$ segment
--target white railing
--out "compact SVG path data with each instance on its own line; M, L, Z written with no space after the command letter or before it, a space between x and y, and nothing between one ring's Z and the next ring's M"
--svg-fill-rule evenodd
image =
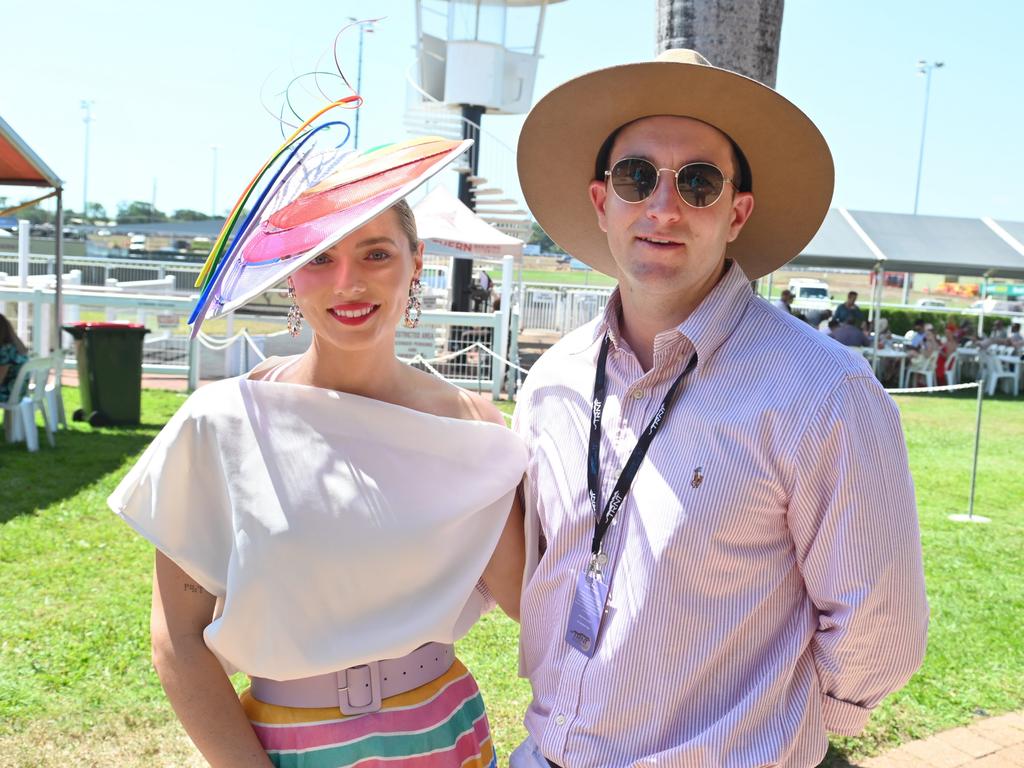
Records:
M152 329L143 342L143 372L186 377L189 389L197 388L201 370L225 377L243 373L265 355L290 355L306 350L310 340L309 329L294 339L284 330L258 335L245 331L220 339L201 333L195 341L182 332L181 318L189 313L195 301L194 296L159 295L95 290L69 286L62 294L66 319L88 311L116 319L123 315ZM427 311L422 314L410 354L402 355L402 346L396 345L397 354L411 363L432 371L458 386L484 392L489 388L496 399L507 381L509 395L514 396L519 370L517 353L518 315L513 311L506 327L501 312L474 313ZM0 312L14 316L8 305L29 304L29 338L36 355L49 355L55 293L48 285L22 288L0 285ZM407 333L399 328L399 344L410 342ZM257 321L262 318L246 315L246 320ZM283 318L275 317L273 321L283 326ZM69 347L67 334L61 347ZM172 319L172 327L161 327Z
M521 330L542 331L564 334L588 322L603 312L613 291L613 287L596 287L586 288L578 286L554 285L539 283L528 283L521 286L519 294L519 309L521 316Z
M78 270L81 274L81 285L104 286L110 280L129 282L164 279L172 276L174 280L172 292L180 294L195 294L194 284L202 267L202 263L81 256L62 258L62 264L65 270ZM53 275L55 269L55 260L53 255L29 255L29 276ZM13 276L18 274L18 255L14 253L0 253L0 271Z

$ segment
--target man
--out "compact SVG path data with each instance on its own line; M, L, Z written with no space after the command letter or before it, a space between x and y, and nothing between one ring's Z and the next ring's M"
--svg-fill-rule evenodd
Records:
M832 160L820 132L792 103L752 80L711 66L696 52L673 50L650 62L596 71L561 85L536 104L520 133L519 168L523 191L538 222L566 251L620 281L604 315L564 337L534 365L518 401L514 427L532 449L525 480L527 559L522 601L521 674L530 677L533 696L524 720L529 737L512 756L512 767L816 766L827 749L826 732L857 734L880 699L906 682L924 655L927 616L913 488L897 410L862 359L752 294L749 281L782 266L810 240L827 211L833 183Z
M857 291L850 291L845 302L837 307L834 316L836 320L842 324L851 323L859 327L865 321L866 317L864 313L856 303L858 296Z
M911 349L919 351L924 341L925 331L925 322L921 317L914 320L912 326L913 334L912 334L909 342L905 345Z
M1016 349L1019 349L1024 346L1024 337L1021 333L1021 323L1017 322L1011 323L1010 332L1007 337L1007 342Z
M850 322L842 324L838 324L831 334L832 338L845 346L856 347L870 346L870 337L860 328Z
M791 307L794 297L791 291L784 289L780 295L780 298L773 304L787 314L793 314L792 307Z

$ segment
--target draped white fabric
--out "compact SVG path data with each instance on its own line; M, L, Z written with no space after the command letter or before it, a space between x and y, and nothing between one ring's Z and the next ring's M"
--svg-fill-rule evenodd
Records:
M229 666L271 679L295 679L383 658L400 657L427 641L452 642L466 633L486 605L474 588L496 544L525 466L526 452L518 437L500 425L439 417L353 395L308 386L238 378L210 384L193 394L149 447L109 499L110 507L211 593L223 598L223 613L205 629L206 644Z

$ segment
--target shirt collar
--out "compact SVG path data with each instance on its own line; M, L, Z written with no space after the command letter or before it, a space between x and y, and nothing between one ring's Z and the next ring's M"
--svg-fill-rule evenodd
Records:
M753 296L749 280L738 263L730 260L725 273L693 312L678 326L658 334L655 340L655 348L663 347L681 336L691 343L697 355L697 373L701 371L716 351L737 326ZM610 298L600 322L595 325L593 337L588 339L587 348L608 334L614 348L619 349L623 343L618 319L621 308L621 298L617 287Z

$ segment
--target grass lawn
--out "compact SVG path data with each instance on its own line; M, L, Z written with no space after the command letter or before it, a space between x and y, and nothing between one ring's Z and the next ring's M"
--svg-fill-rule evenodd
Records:
M591 270L557 270L553 269L533 270L526 269L522 273L522 280L527 283L545 283L587 286L616 286L616 281L604 274ZM492 279L500 282L501 276L501 269L495 269L488 272Z
M135 429L95 429L75 424L58 435L58 447L30 455L20 446L0 445L0 727L0 766L203 765L180 732L148 661L148 608L152 551L106 508L104 500L134 459L184 399L174 392L144 391L144 425ZM900 397L920 507L932 620L929 648L924 666L905 689L883 702L860 739L837 739L824 765L839 766L880 749L982 716L1024 708L1024 640L1020 630L1024 613L1024 581L1020 554L1024 549L1024 479L1018 469L1024 423L1024 400L986 401L975 513L993 518L990 526L950 523L946 514L966 511L974 419L974 398L968 397ZM529 696L528 684L516 678L516 627L510 620L492 613L460 645L459 654L480 680L502 761L522 736L520 721ZM69 414L77 405L77 391L64 389Z

